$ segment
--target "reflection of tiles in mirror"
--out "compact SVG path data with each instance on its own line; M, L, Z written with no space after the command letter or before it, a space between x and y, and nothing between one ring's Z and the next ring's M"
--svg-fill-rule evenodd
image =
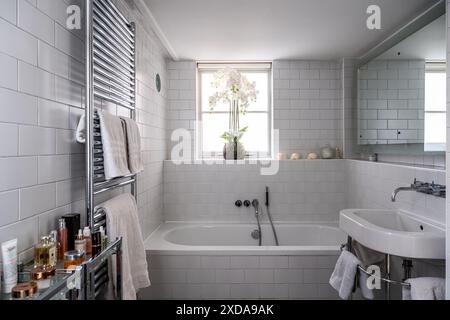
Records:
M425 60L375 60L360 68L359 87L360 92L358 122L359 130L359 144L389 144L412 143L424 143L424 101L425 79Z

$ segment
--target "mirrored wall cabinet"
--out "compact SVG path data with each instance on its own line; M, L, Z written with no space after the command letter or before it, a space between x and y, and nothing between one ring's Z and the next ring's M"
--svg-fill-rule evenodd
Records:
M378 45L363 57L357 67L357 104L356 121L357 147L361 153L384 155L419 156L441 156L444 160L446 145L446 26L445 8L437 6L405 26L395 34Z

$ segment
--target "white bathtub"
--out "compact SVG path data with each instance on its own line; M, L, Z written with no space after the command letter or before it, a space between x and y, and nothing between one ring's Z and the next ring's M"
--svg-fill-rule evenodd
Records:
M199 223L164 223L145 242L152 286L141 291L140 299L324 299L337 299L337 294L329 284L329 279L340 251L339 246L347 240L345 234L337 228L336 224L284 223L275 224L281 246L275 246L270 225L264 224L262 228L264 246L259 247L257 240L252 239L251 232L257 228L256 224L220 223L211 224Z
M252 254L271 254L275 255L286 254L322 254L335 253L346 240L345 234L334 224L290 223L275 224L280 246L276 247L271 227L267 224L262 224L262 246L258 246L258 240L251 238L251 232L257 229L256 224L220 224L167 223L160 226L145 242L147 251L154 253L198 254L199 252L211 254L235 254L239 255Z

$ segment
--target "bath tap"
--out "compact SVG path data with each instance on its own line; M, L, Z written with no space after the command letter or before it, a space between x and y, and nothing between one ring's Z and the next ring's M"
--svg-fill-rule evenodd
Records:
M252 202L252 205L255 210L255 215L258 216L259 214L259 201L256 199L255 198Z

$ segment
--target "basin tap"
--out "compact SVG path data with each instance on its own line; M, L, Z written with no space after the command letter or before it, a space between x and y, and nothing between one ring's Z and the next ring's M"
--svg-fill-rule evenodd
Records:
M402 191L415 191L416 189L416 188L415 184L411 184L411 186L409 187L402 187L396 188L393 192L391 196L391 201L394 202L396 201L396 197L399 192Z

